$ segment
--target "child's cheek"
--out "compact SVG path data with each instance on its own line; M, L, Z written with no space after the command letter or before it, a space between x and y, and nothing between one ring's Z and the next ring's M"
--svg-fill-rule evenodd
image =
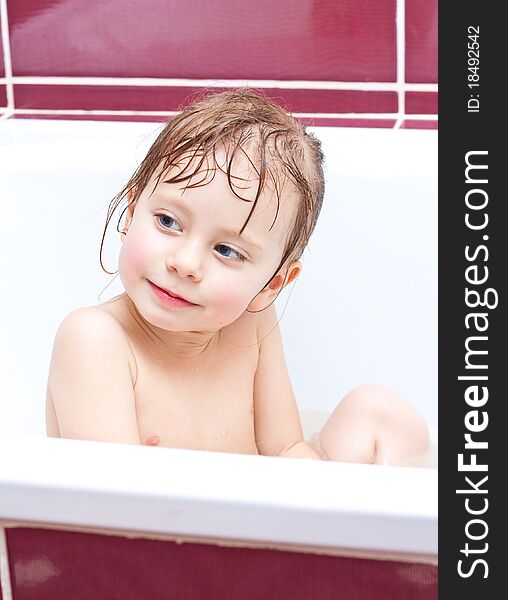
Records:
M119 256L119 269L122 280L131 281L146 273L146 269L148 265L148 255L147 244L143 244L141 240L126 236L122 245Z
M248 293L246 293L245 286L240 286L237 281L235 284L231 283L224 283L218 287L214 296L214 303L217 311L225 316L237 318L243 313L250 300Z

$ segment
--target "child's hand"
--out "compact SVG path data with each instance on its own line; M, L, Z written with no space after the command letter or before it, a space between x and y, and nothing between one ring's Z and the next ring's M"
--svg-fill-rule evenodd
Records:
M298 441L277 455L278 456L296 458L307 458L320 460L324 460L307 442L303 441Z

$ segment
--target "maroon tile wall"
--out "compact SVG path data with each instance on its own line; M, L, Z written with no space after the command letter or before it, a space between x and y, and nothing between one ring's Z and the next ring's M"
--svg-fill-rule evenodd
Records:
M0 84L0 111L7 106L7 102L6 87L5 85Z
M193 543L177 544L173 542L142 539L130 539L114 536L29 528L7 528L6 533L14 600L39 600L46 597L55 600L110 600L115 597L124 600L183 598L190 600L208 600L215 597L224 600L258 600L263 597L272 600L335 600L343 598L370 600L437 600L437 567L428 565L337 557L273 550L233 548Z
M2 16L0 13L0 78L4 77L5 73L4 58L3 46L2 27Z
M202 92L201 88L147 87L103 86L60 86L56 95L54 86L30 85L14 85L17 108L59 109L112 110L121 105L124 110L138 110L167 111L169 106L173 109L183 104L188 104L191 99ZM267 94L284 105L292 112L332 113L365 112L375 112L388 113L397 111L397 95L392 92L375 92L328 90L282 90L275 88L267 90ZM226 88L217 87L218 92Z
M97 121L145 122L153 123L155 122L166 123L171 119L165 116L149 115L142 115L94 114L55 114L44 111L34 113L28 113L20 111L13 114L8 118L15 119L56 120L77 120L88 121L92 120Z
M401 127L405 129L438 129L438 124L437 120L422 121L414 120L405 120Z
M438 0L405 0L406 6L406 81L413 83L437 83L438 79Z
M189 101L193 92L221 88L221 80L236 80L262 89L311 124L333 125L341 112L350 126L399 126L407 113L415 123L437 113L437 0L321 0L309 3L305 0L260 0L256 3L227 0L187 2L183 0L107 0L6 0L12 63L15 106L13 117L28 116L81 118L64 111L117 111L116 118L147 118L138 111L159 111L170 113ZM397 10L405 9L406 48L397 49ZM111 85L111 81L89 81L91 77L121 80L127 78L154 78L149 85ZM397 81L397 53L405 62L405 81ZM398 104L398 93L406 93L406 113ZM431 91L421 91L422 84L435 84ZM105 115L88 114L88 118L101 118ZM312 84L314 89L305 89L305 83ZM161 116L153 115L151 120L161 120Z
M360 127L393 128L396 123L396 119L364 119L356 118L352 119L330 118L322 119L316 118L308 119L302 118L301 120L305 125L320 126L347 127Z
M406 114L432 114L437 115L438 111L438 98L437 93L431 92L430 93L426 92L410 92L406 94L405 104L406 102Z
M304 0L259 0L255 3L239 3L235 0L212 2L208 0L184 1L151 0L143 2L120 0L105 2L85 0L40 0L32 2L9 0L9 19L12 42L14 75L39 75L189 78L333 80L354 81L395 81L395 0L365 0L361 3L331 0L309 3Z

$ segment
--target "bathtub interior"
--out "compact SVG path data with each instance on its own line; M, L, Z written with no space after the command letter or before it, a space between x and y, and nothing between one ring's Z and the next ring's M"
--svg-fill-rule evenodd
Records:
M326 195L318 225L303 259L303 270L298 280L281 294L276 303L285 349L286 357L306 436L317 430L345 392L362 383L384 383L405 394L428 422L436 450L437 406L437 131L311 127L322 141L326 159ZM0 179L4 232L0 239L0 262L3 275L1 361L4 392L0 407L0 432L45 435L44 405L47 374L54 335L62 318L76 307L96 304L123 292L120 280L102 273L99 264L99 247L109 201L121 189L159 131L161 124L66 121L8 120L0 123ZM106 235L103 257L107 270L116 271L120 241L115 216Z
M123 292L119 281L101 273L98 262L99 245L109 200L120 190L160 129L157 124L10 120L0 123L0 196L4 226L0 242L0 264L3 274L0 351L3 389L0 404L0 567L3 597L80 597L81 582L92 582L108 596L139 597L135 592L157 581L151 597L158 598L161 590L187 591L192 597L253 598L266 597L329 598L328 589L352 598L434 598L437 585L437 470L361 465L102 443L45 437L44 403L48 368L55 331L64 316L77 307L95 304ZM434 438L432 466L436 466L437 384L437 132L316 128L327 157L327 191L321 219L305 256L302 276L277 301L287 361L307 438L320 428L340 396L359 383L382 382L404 392L426 419ZM105 238L105 267L114 272L120 240L113 225Z

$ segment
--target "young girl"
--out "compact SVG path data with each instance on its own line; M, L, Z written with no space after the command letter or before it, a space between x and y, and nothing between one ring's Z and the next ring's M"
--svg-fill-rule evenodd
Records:
M106 228L116 208L127 199L118 272L126 292L100 305L77 309L64 318L55 337L47 390L47 431L50 436L217 451L386 464L412 464L425 454L429 444L426 424L408 402L387 388L373 384L356 388L339 403L318 436L306 443L285 362L274 302L281 289L297 278L303 266L299 261L317 221L324 194L323 156L320 142L290 115L261 94L245 88L212 95L192 104L166 125L134 175L109 206Z

